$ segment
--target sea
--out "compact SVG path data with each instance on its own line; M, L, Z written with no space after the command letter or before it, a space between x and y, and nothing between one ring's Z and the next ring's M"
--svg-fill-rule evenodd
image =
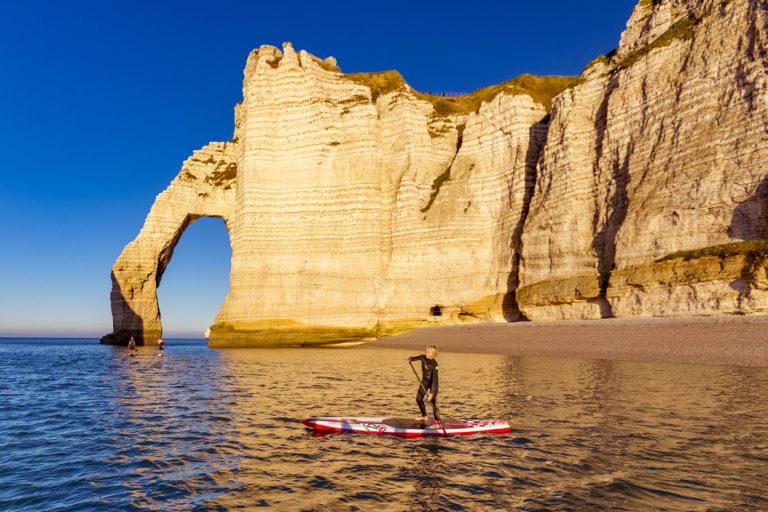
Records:
M443 417L505 419L514 427L511 433L416 439L354 434L316 434L300 422L309 416L377 416L410 417L418 415L414 398L419 385L405 358L413 352L369 345L341 348L211 349L201 340L169 340L162 356L156 347L140 347L133 357L126 348L101 345L94 339L0 339L0 511L218 511L263 509L309 511L550 511L768 511L768 368L648 363L441 353L439 407Z

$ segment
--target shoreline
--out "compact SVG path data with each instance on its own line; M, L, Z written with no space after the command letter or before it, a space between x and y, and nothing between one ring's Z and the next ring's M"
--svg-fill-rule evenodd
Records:
M572 320L545 322L523 322L456 325L430 328L378 340L365 345L371 347L423 350L426 344L437 344L440 352L453 353L496 354L515 356L592 359L643 362L659 362L768 367L768 315L744 316L619 318L596 320Z

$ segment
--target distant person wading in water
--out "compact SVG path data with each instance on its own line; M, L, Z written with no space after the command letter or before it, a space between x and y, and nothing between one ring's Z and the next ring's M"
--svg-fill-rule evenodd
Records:
M158 338L158 350L159 348L158 356L162 356L163 355L164 347L164 341L161 337L159 340Z
M133 356L133 353L136 349L136 343L133 336L129 340L128 345L129 351Z
M437 354L437 345L430 345L426 347L424 355L407 357L408 362L419 360L417 361L421 361L422 369L422 377L420 386L416 396L416 401L421 413L420 417L415 418L417 421L426 422L428 418L424 400L432 403L436 411L436 398L439 390L438 377L438 364L435 358ZM435 422L439 421L439 418L435 418Z

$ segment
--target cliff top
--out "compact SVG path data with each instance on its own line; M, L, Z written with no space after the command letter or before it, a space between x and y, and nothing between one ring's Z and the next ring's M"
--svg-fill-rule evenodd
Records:
M477 112L483 102L489 101L501 93L516 95L527 95L550 111L553 98L568 87L578 77L572 76L539 76L524 74L503 83L482 88L465 95L455 96L440 96L416 91L408 84L400 73L394 70L374 72L344 74L337 65L335 58L331 57L321 59L303 50L297 54L290 43L283 44L283 52L274 46L264 45L250 53L245 73L247 77L256 66L256 62L261 59L274 69L279 68L283 59L290 59L301 67L303 63L313 62L321 72L333 73L342 79L366 86L371 90L371 98L375 101L379 96L393 92L411 93L420 99L432 103L437 115L444 116Z
M548 113L551 109L552 99L558 94L567 88L577 77L569 76L539 76L524 74L503 83L482 88L466 95L449 97L434 95L413 90L405 81L399 72L392 70L381 72L348 74L344 78L369 87L374 100L381 95L396 91L411 91L417 98L433 103L436 114L445 116L453 114L466 114L478 111L482 103L491 100L500 93L519 95L528 95L535 101L543 105Z

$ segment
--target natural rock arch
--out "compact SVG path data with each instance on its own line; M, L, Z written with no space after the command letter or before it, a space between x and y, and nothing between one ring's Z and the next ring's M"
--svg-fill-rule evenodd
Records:
M157 298L157 288L172 257L174 249L187 227L200 217L211 217L223 219L231 240L234 220L235 190L234 184L237 172L236 154L237 142L212 143L197 151L183 164L181 171L166 190L158 195L138 236L126 246L112 268L111 304L113 320L113 332L102 338L102 343L125 344L132 335L139 344L153 343L163 334Z
M448 323L515 320L596 319L608 316L660 316L767 313L768 285L763 247L766 234L767 87L764 55L755 49L768 46L766 35L753 29L768 23L768 12L754 1L708 2L639 2L616 50L591 62L579 78L523 76L461 97L437 97L414 91L397 72L342 74L333 58L321 60L286 43L282 51L266 45L250 53L244 73L243 99L235 109L235 141L214 143L195 153L155 204L139 236L124 250L113 269L114 332L103 341L122 344L130 334L147 343L162 334L155 290L180 234L197 216L223 217L233 246L229 293L210 330L210 346L314 345L366 340ZM429 315L433 305L439 305L441 316Z
M156 288L183 228L199 216L223 217L230 235L232 254L229 292L210 329L210 346L305 345L356 342L441 324L506 319L510 272L515 270L512 253L519 248L509 235L521 223L522 209L546 131L545 122L551 97L572 81L569 77L521 77L455 101L417 93L395 72L344 75L329 60L321 61L286 44L283 50L264 46L251 53L246 64L242 102L235 107L234 140L227 144L215 143L192 155L168 189L158 197L139 236L123 252L113 268L112 304L114 332L104 338L104 343L125 343L130 335L142 343L152 342L162 335ZM441 304L441 316L429 316L429 307Z

